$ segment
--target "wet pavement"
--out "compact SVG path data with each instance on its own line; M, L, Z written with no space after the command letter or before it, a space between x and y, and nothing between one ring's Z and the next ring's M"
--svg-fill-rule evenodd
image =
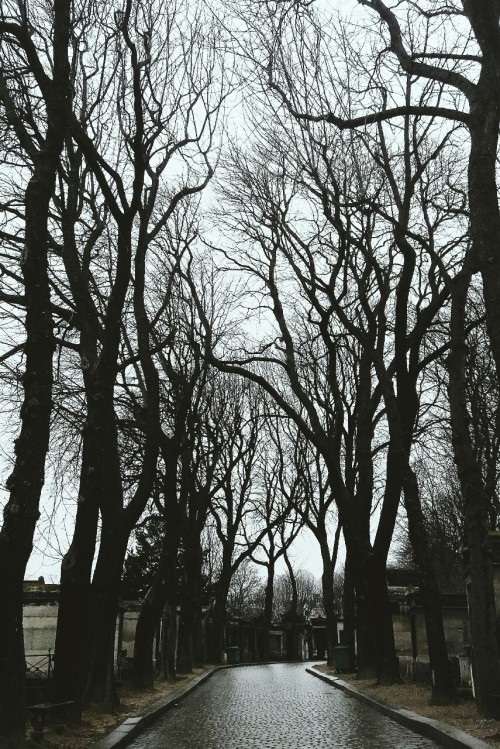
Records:
M345 693L306 673L303 664L274 664L230 669L219 671L176 706L169 711L129 745L130 749L332 749L431 749L440 745L416 734Z

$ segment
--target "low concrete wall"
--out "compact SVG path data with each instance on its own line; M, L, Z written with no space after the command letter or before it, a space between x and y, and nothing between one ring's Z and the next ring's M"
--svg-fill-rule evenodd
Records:
M42 674L48 674L49 668L49 660L46 655L54 652L58 607L57 602L38 604L31 604L23 606L23 623L26 661L31 666L36 667Z

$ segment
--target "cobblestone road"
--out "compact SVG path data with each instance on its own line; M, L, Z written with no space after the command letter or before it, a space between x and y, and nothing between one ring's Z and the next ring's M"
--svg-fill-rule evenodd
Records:
M275 664L228 669L217 673L169 712L130 745L131 749L391 749L430 749L438 747L436 743L415 734L353 698L305 672L303 664Z

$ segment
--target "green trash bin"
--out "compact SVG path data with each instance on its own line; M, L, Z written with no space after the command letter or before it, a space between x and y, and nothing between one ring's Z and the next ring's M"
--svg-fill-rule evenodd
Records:
M349 646L343 645L338 645L333 648L333 656L335 668L338 673L343 671L348 672L350 669Z
M237 646L226 647L227 663L230 664L236 664L240 663L240 648Z

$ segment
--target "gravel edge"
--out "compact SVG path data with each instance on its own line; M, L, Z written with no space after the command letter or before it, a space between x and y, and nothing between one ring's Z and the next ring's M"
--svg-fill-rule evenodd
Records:
M431 739L449 749L491 749L491 745L446 723L425 717L405 709L394 709L380 703L364 694L350 684L337 677L325 674L312 668L306 668L306 672L349 694L382 713L396 722L427 738Z
M214 667L196 677L183 687L169 696L161 699L145 708L141 714L128 718L108 735L97 742L90 745L88 749L120 749L142 733L146 728L164 713L186 697L201 684L210 678L221 667Z

